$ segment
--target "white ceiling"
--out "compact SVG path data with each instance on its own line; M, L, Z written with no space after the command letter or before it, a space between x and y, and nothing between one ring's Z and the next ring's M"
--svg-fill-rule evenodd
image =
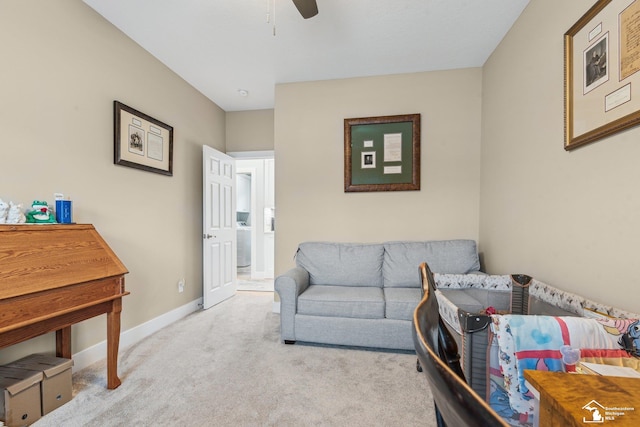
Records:
M482 66L526 6L530 0L317 0L319 15L306 20L301 17L291 0L83 0L91 7L206 96L226 111L235 111L274 108L274 85L282 83L406 73ZM248 90L248 97L239 96L239 89Z

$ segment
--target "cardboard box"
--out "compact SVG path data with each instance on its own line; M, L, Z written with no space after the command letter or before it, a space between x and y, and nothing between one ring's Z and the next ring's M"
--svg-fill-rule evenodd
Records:
M42 373L42 381L40 386L41 400L41 414L45 415L70 401L72 397L72 371L73 361L69 359L55 357L42 354L33 354L8 364L4 366L32 371L37 371Z
M0 401L0 420L3 420L6 426L13 427L26 426L35 422L41 418L41 403L40 386L43 376L42 372L6 367L2 366L0 369L0 388L1 392Z

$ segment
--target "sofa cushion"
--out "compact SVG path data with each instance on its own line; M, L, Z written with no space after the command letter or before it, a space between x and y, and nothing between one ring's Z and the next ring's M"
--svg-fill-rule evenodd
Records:
M445 241L406 242L390 242L384 243L384 256L383 265L384 287L421 287L421 281L418 269L421 262L427 262L432 272L448 274L464 274L481 270L475 240L447 240Z
M421 290L418 288L384 288L385 304L385 317L389 319L406 320L412 321L414 311L421 299Z
M301 314L332 317L363 318L375 319L378 318L384 318L385 304L382 288L376 287L368 287L358 286L354 287L344 286L312 285L304 292L299 296L297 313Z
M311 285L357 286L370 287L382 287L382 261L384 253L384 248L382 244L363 244L316 242L304 242L299 245L295 263L309 272Z

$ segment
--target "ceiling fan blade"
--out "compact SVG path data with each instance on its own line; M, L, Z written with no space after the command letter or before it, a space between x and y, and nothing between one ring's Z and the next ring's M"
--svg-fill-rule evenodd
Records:
M293 0L293 2L300 13L304 19L308 19L318 14L318 10L316 0Z

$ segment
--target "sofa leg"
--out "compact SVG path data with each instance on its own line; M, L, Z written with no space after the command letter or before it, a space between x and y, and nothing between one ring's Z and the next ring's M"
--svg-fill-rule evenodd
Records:
M416 363L416 368L418 372L423 372L423 370L420 363L420 362L419 358Z
M290 345L292 345L296 343L296 341L294 340L284 340L284 343Z

